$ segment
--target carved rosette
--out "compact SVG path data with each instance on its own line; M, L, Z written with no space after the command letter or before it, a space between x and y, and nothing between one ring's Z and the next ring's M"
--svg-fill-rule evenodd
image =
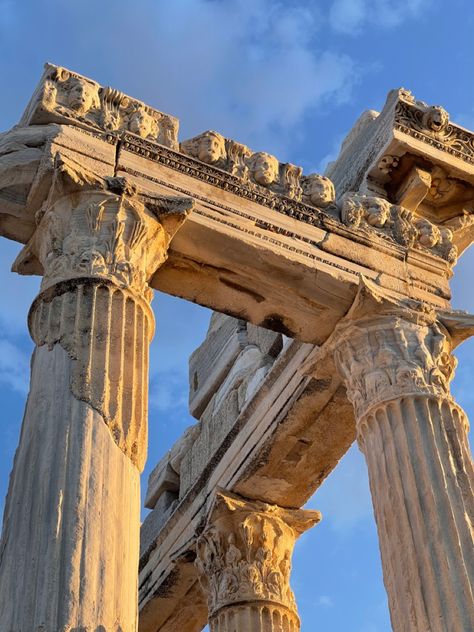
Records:
M196 562L202 584L208 596L208 601L211 630L221 631L237 629L283 631L299 631L299 622L294 595L290 587L291 558L294 545L297 537L320 520L319 511L289 510L257 501L249 501L227 492L218 492L215 505L207 526L197 542L197 557Z

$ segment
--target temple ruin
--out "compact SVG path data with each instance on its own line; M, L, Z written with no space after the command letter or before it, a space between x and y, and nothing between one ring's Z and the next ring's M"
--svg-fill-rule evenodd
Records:
M300 622L290 582L292 551L298 537L321 520L320 512L301 509L356 439L366 459L394 632L472 632L474 628L473 466L467 438L468 420L449 390L456 366L453 350L474 332L474 316L451 309L450 281L457 259L474 239L474 134L451 122L442 106L429 106L402 88L390 92L382 112L367 111L358 120L324 175L303 173L302 169L210 130L180 143L177 119L124 94L61 67L48 65L18 125L0 136L0 234L25 245L12 267L20 275L42 275L41 289L28 314L29 331L35 343L29 396L7 497L0 550L0 632L200 632L208 623L212 632L299 632ZM151 512L140 526L140 478L147 452L148 346L154 334L153 288L214 309L206 339L190 358L189 408L196 421L152 471L144 501Z

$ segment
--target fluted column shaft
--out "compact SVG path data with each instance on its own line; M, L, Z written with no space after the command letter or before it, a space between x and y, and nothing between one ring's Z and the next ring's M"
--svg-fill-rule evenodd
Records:
M321 519L318 511L288 510L256 501L249 501L227 492L218 492L215 504L205 529L198 541L196 565L200 573L201 583L208 597L210 632L299 632L300 626L295 600L290 585L291 560L293 548L297 537Z
M52 191L34 237L14 265L22 273L34 256L41 262L44 272L42 290L29 312L29 328L36 345L32 363L31 386L7 498L0 550L0 632L136 632L138 621L138 570L140 514L140 474L146 458L147 432L148 348L155 328L147 279L165 259L169 237L159 220L124 183L113 179L114 191L108 187L66 195Z
M474 629L474 548L472 523L474 516L474 471L467 438L468 423L465 414L453 400L449 388L455 366L449 333L434 320L401 311L390 315L372 316L346 323L340 329L335 357L356 412L359 445L366 458L380 544L385 584L388 594L393 629L397 632L468 632Z

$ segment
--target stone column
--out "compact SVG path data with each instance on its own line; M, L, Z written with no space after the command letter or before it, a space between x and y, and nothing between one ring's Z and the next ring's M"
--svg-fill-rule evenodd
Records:
M215 504L207 525L197 544L197 555L196 564L199 571L202 585L208 597L210 632L296 632L301 629L293 592L290 587L291 558L296 538L319 521L321 517L318 511L290 510L257 501L249 501L230 493L221 491L217 493Z
M473 598L474 564L473 520L474 516L474 472L467 438L468 422L464 413L452 398L449 385L457 362L451 354L453 343L448 330L427 306L407 306L365 296L339 327L333 340L336 364L346 384L348 395L355 408L359 445L366 458L380 543L385 584L388 594L393 629L397 632L469 632L474 630L474 603Z
M43 269L42 288L29 313L29 328L36 345L31 368L31 386L7 498L0 550L0 632L135 632L137 628L137 585L139 550L140 506L139 479L146 458L147 428L148 348L155 325L150 305L151 293L146 280L166 259L170 237L184 218L183 199L174 206L164 199L143 201L122 179L108 179L102 187L75 176L63 167L57 167L49 197L38 217L37 232L14 264L17 271L26 273Z

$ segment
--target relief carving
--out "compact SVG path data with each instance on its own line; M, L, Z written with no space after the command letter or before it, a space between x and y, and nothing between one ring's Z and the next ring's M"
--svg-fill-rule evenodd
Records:
M210 130L180 144L180 151L196 158L205 163L225 168L227 161L226 143L223 136L216 132Z
M248 164L252 180L259 185L267 187L275 183L279 183L279 161L273 156L265 152L257 152L250 157L247 162Z
M395 127L406 134L433 146L437 149L451 154L474 164L474 134L450 122L448 113L441 106L430 106L423 102L417 101L408 91L400 90L398 102L395 109Z
M290 587L291 558L294 545L299 535L318 522L321 517L319 512L312 511L284 509L258 501L249 501L228 492L220 491L206 528L197 541L197 552L196 565L199 571L201 582L208 596L209 612L211 617L223 607L243 602L273 602L296 613L294 594Z
M310 174L307 176L302 177L301 181L303 192L303 201L308 204L321 208L325 208L335 203L335 190L334 185L330 179L325 176L317 174Z
M410 305L396 302L379 296L377 288L365 280L358 298L346 318L337 328L331 345L336 365L346 385L348 396L354 407L357 419L363 418L374 407L405 396L423 394L451 400L450 383L453 378L457 362L452 353L451 339L447 331L436 319L436 315L421 304Z
M341 202L341 218L346 225L358 228L374 228L380 236L391 238L402 246L410 248L415 246L428 249L431 253L444 259L453 266L457 259L457 249L454 243L453 232L445 226L439 227L428 220L399 205L392 204L383 198L372 196L361 195L357 193L349 192L343 198Z
M34 236L20 254L14 265L15 272L26 272L25 265L34 255L43 267L42 289L46 289L61 281L86 277L103 279L151 300L152 292L147 283L149 278L166 261L169 242L193 205L192 199L156 196L147 201L139 196L134 188L121 178L108 178L104 183L104 190L96 189L70 195L61 195L56 199L58 192L53 185L50 195L37 217L38 226Z
M155 110L115 89L101 86L95 82L63 68L47 64L41 81L21 120L19 125L45 124L54 122L83 126L111 132L128 130L137 135L160 143L173 149L177 149L178 122L175 118Z
M392 173L392 171L398 167L400 159L399 156L389 155L384 155L379 161L377 165L378 170L384 175L388 175Z
M180 148L181 152L195 158L209 165L215 166L248 183L258 185L255 189L263 187L272 194L289 198L296 201L302 200L305 204L321 208L325 208L333 204L335 200L334 184L327 177L317 174L302 175L302 168L290 163L280 163L276 157L265 152L259 152L253 153L247 146L232 140L226 139L216 132L210 130L181 143ZM278 206L274 202L272 207Z
M37 218L38 225L33 237L17 258L13 268L18 272L27 274L33 257L43 268L42 291L30 309L29 326L32 337L38 346L61 344L72 360L71 391L76 398L87 403L100 413L118 446L141 471L144 465L146 456L148 368L148 347L154 332L154 317L149 305L153 294L147 281L166 260L170 241L185 219L194 202L188 198L169 198L161 196L141 196L136 189L123 178L108 178L101 183L90 178L87 174L74 172L71 166L58 159L49 196Z

